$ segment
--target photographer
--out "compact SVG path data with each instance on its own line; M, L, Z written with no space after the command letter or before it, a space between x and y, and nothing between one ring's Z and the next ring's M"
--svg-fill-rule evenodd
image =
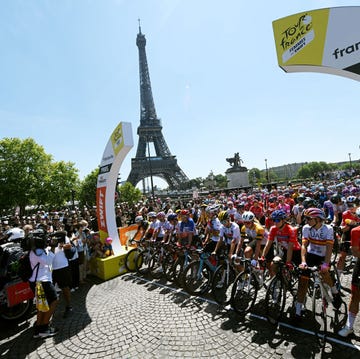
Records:
M70 268L68 260L66 256L66 251L71 249L71 243L65 243L70 241L68 239L66 242L66 231L55 231L51 236L50 246L52 251L55 255L52 264L52 271L53 285L57 284L61 290L66 304L65 311L63 316L64 318L68 316L72 313L71 298L71 294L70 289L72 281Z
M29 278L30 286L35 293L36 282L41 282L49 306L49 310L45 312L37 310L37 318L34 329L34 338L44 338L53 336L58 333L58 329L54 328L50 325L50 320L56 308L58 301L58 299L55 287L52 282L52 272L51 272L53 260L55 255L47 246L47 240L45 232L41 233L38 229L33 237L33 246L29 254L31 266L34 270L30 279Z

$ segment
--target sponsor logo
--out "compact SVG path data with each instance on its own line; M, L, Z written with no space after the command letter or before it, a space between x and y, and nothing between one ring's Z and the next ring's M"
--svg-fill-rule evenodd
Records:
M106 183L106 178L102 177L104 176L99 176L98 181L98 183L103 183L101 184Z
M98 192L98 204L97 202L98 207L98 211L99 225L100 229L105 230L106 230L106 222L105 203L105 188L103 189L99 189Z
M336 60L339 59L339 58L352 53L356 51L359 51L360 46L360 42L357 42L357 43L350 45L345 48L342 49L336 48L332 54L335 58Z
M123 137L122 126L118 126L114 132L113 135L114 142L114 146L115 148L119 146L120 146L123 141Z
M112 164L107 164L109 165L105 165L101 167L100 166L99 173L100 174L101 174L105 173L110 172Z
M313 40L315 36L313 28L312 18L309 14L304 14L299 17L296 23L286 29L282 33L283 37L282 38L280 44L284 52L282 56L282 59L284 63L286 62L295 55Z

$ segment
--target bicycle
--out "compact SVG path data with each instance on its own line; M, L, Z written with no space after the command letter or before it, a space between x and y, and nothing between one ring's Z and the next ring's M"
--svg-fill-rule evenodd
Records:
M211 292L216 302L220 305L224 306L230 303L231 297L231 292L232 288L231 286L234 281L236 277L237 271L232 261L231 262L225 254L224 260L216 269L213 276L212 283L212 290Z
M276 266L276 274L271 280L266 291L265 300L265 310L266 316L269 322L273 324L277 324L280 320L284 314L284 310L287 299L287 293L290 293L293 298L293 302L294 304L297 292L298 276L298 271L295 267L292 271L279 256L273 258L273 262Z
M176 258L170 270L171 275L175 284L180 287L184 287L184 281L185 271L188 266L193 260L197 259L197 256L193 254L198 250L194 248L188 248L177 244L176 253Z
M150 260L159 243L153 240L148 240L147 243L146 247L142 248L139 252L136 258L135 262L136 272L139 274L145 274L149 272L149 266Z
M239 262L244 266L244 270L238 274L234 281L232 286L231 297L230 304L231 302L232 307L238 314L245 315L250 312L253 307L257 297L258 292L265 284L265 279L269 272L266 269L265 261L259 261L259 268L255 268L255 267L251 265L251 259L242 257Z
M308 268L311 273L312 287L312 291L311 306L313 318L316 320L316 317L320 317L323 323L323 327L324 339L326 338L328 327L327 323L328 319L328 314L327 312L328 304L333 302L333 297L330 293L330 286L322 280L319 268L316 266ZM336 332L344 325L347 317L347 306L345 302L341 299L341 302L339 308L334 308L334 316L331 322L331 326L334 330ZM336 268L332 262L335 272ZM341 294L339 291L340 297L341 298Z
M184 270L184 289L191 295L201 295L207 293L209 290L212 282L213 276L218 264L218 259L213 255L200 249L198 251L199 255L199 259L192 261Z
M126 268L128 272L136 272L136 265L137 259L141 251L142 251L146 248L145 243L145 239L143 238L139 240L131 239L129 239L126 244L126 248L132 244L136 244L138 246L135 248L133 248L129 251L128 252L125 257L125 268Z
M170 244L161 243L161 246L156 248L151 256L148 264L148 268L149 272L154 279L160 279L166 272L166 267L169 263L169 261L166 261L167 257L171 257L170 254L169 249L171 248L171 244L169 243Z

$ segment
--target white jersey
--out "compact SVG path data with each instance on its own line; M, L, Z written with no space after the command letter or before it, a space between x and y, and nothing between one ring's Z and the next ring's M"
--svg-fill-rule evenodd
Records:
M327 244L332 244L334 241L334 236L333 227L329 225L324 224L318 229L316 229L307 224L308 225L304 225L302 232L302 236L303 240L308 240L309 242L307 249L307 252L321 257L325 257L326 253L326 248Z
M220 229L220 237L224 238L224 242L229 245L234 238L236 244L239 242L240 238L240 229L237 223L231 222L231 225L228 227L222 225Z

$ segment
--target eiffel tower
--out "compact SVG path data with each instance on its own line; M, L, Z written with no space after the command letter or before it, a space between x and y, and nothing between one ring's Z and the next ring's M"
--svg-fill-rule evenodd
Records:
M185 183L189 181L188 178L178 165L176 157L172 155L163 136L161 121L157 116L153 99L150 78L145 49L146 43L145 37L141 32L141 28L139 23L139 32L137 35L136 44L139 50L140 97L140 106L141 110L140 119L140 125L137 130L139 138L136 157L131 159L131 170L129 175L127 181L136 186L139 181L149 177L157 176L165 180L171 189L183 187ZM151 157L149 143L153 143L156 155Z

